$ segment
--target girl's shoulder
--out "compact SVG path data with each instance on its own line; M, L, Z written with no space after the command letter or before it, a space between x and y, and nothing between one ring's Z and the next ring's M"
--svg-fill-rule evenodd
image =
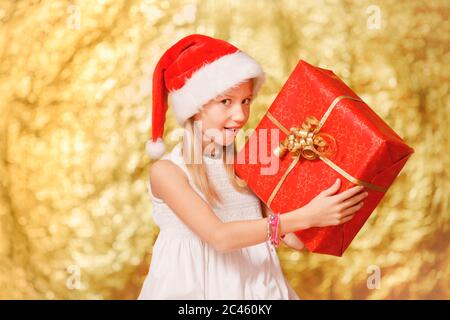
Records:
M180 169L189 179L189 174L186 166L183 160L181 153L181 146L179 142L171 151L160 159L156 161L152 164L150 168L151 172L157 172L161 175L161 172L166 173L175 171L180 173Z
M157 186L163 182L168 180L175 184L178 184L184 181L189 180L189 174L185 166L183 166L182 160L177 153L180 150L176 150L177 146L173 150L155 162L150 166L150 170L148 180L148 188L149 194L154 201L159 202L163 202L157 195Z

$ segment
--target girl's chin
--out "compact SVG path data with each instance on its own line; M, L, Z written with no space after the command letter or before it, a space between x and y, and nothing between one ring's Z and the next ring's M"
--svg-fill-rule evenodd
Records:
M220 137L221 138L215 139L214 138L214 143L221 146L227 146L235 142L235 135L229 135L225 134ZM210 141L212 140L207 140Z
M221 145L226 146L230 145L235 142L235 137L224 137L223 140L223 144Z
M232 144L235 140L236 136L238 132L239 131L233 132L235 133L230 133L230 131L226 130L223 136L224 145L228 145Z
M216 143L217 145L222 147L231 145L234 141L234 139L230 140L231 139L225 139L222 141L217 141Z

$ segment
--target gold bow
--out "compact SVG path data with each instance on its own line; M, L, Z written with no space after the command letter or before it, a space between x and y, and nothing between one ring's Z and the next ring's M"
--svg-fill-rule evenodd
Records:
M308 160L313 160L320 156L328 156L336 151L332 149L331 150L329 142L323 137L328 137L331 141L335 142L334 138L330 135L318 132L319 130L319 120L313 116L308 116L302 124L300 128L296 127L290 128L289 133L285 139L273 152L278 158L283 158L288 151L294 160L298 155Z
M387 188L380 186L355 178L329 159L328 156L336 151L322 138L326 136L335 144L334 138L330 135L323 133L319 133L319 131L326 121L337 103L343 99L348 99L356 101L363 102L362 100L352 97L343 95L335 98L329 106L319 122L314 116L308 116L302 125L300 129L295 127L288 130L268 111L265 116L288 136L273 152L281 158L289 151L293 160L288 167L270 195L265 206L272 209L271 204L288 175L293 169L302 157L309 160L313 160L318 158L334 170L351 182L379 192L386 192ZM293 136L293 138L288 137Z

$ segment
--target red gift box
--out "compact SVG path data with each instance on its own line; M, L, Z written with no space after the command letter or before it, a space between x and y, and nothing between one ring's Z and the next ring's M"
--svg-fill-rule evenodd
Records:
M263 118L238 154L234 164L237 175L248 183L249 188L273 211L285 213L305 205L323 190L331 186L338 177L342 182L340 192L357 185L364 185L369 194L364 200L364 206L355 215L353 219L342 225L325 227L317 227L294 232L311 252L341 256L364 224L397 176L414 150L410 147L366 104L341 80L332 71L313 66L301 59Z

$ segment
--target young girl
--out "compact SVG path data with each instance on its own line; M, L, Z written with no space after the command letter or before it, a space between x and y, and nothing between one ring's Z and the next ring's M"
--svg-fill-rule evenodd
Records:
M153 81L152 140L147 143L147 151L152 158L159 158L165 153L165 147L162 140L167 103L166 98L170 97L175 117L184 130L183 140L176 145L172 151L151 166L149 181L149 193L152 198L154 221L161 229L153 248L151 264L138 299L300 299L285 278L274 245L268 218L264 211L274 215L245 185L234 173L232 162L225 160L236 155L234 140L237 132L248 120L251 103L265 79L264 73L256 61L227 42L201 35L195 34L183 38L165 52L156 66ZM285 244L298 250L304 246L293 233L297 230L345 223L361 208L363 199L366 195L359 186L336 194L341 184L338 179L331 187L325 190L304 207L279 215L278 231Z

